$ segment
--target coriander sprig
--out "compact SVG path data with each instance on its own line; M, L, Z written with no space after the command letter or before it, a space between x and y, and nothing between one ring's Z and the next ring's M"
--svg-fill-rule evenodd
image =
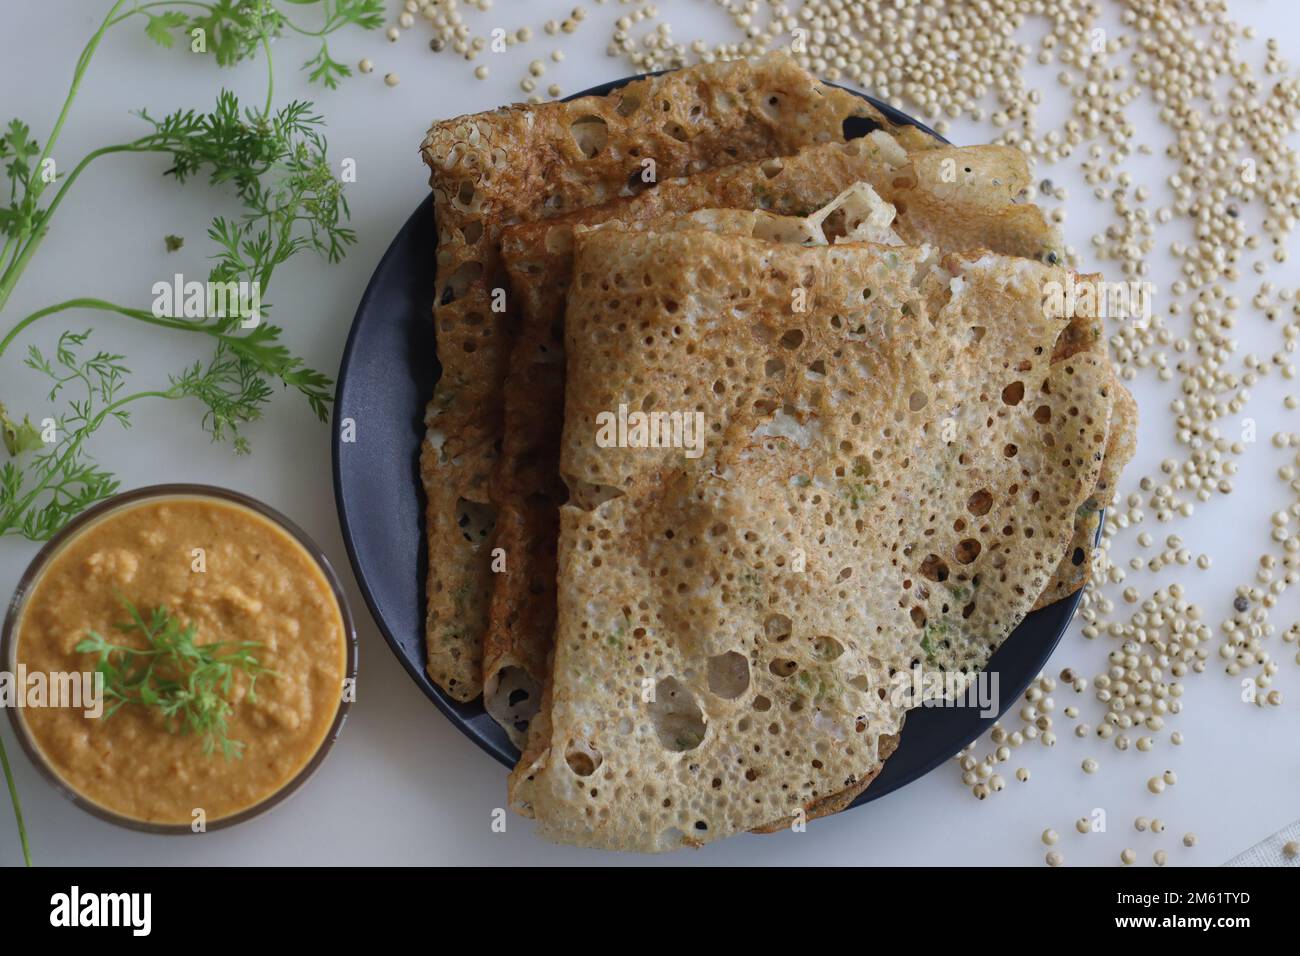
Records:
M50 228L51 218L93 160L112 153L162 153L172 160L167 173L180 182L203 176L215 187L232 189L245 207L236 217L214 217L207 233L215 248L209 283L258 284L260 304L258 322L249 330L240 316L212 315L176 317L91 297L77 297L36 310L0 334L0 358L22 332L41 319L73 309L91 309L209 338L212 355L171 377L168 387L110 399L105 393L120 385L97 381L94 360L64 384L76 386L83 407L55 416L57 441L47 446L27 417L0 412L0 431L11 459L0 468L0 533L46 539L83 508L116 490L116 479L89 459L84 442L110 417L129 425L126 405L146 397L195 398L203 405L202 424L215 440L229 440L239 453L250 449L239 427L260 417L276 380L304 395L318 419L328 420L332 380L288 351L279 328L261 319L271 308L265 297L276 269L302 251L336 263L356 240L342 187L329 162L322 118L310 103L296 101L273 111L269 40L287 30L319 38L327 60L326 37L349 23L371 29L382 25L382 0L283 0L279 7L318 7L323 18L318 30L292 21L270 0L128 3L116 0L83 51L58 120L43 148L22 121L14 120L0 134L0 156L9 185L8 206L0 195L0 311ZM222 89L211 111L181 109L157 119L143 109L137 114L151 129L132 141L93 150L56 183L48 203L43 194L51 178L42 174L91 58L107 30L131 17L144 17L147 33L164 47L200 28L218 65L231 65L264 51L268 65L267 104L262 110L244 109L234 94ZM72 370L30 354L26 364L56 379ZM60 353L79 348L85 336L60 339ZM121 356L113 356L119 378L127 373Z
M229 440L240 453L249 451L240 427L261 417L261 408L269 398L269 387L247 362L219 344L215 357L207 363L196 363L169 377L167 388L123 393L129 371L122 355L101 351L84 358L82 352L91 332L64 332L52 357L32 346L25 361L28 367L50 378L49 401L65 396L69 410L54 421L55 441L26 461L23 468L13 459L0 466L0 535L19 534L33 540L46 540L85 508L117 491L117 479L90 459L83 446L110 419L129 429L131 404L147 399L196 399L205 406L204 424L215 440Z
M240 109L238 98L223 89L212 112L178 111L156 121L143 111L140 115L154 127L154 132L121 149L171 154L172 166L168 172L182 182L206 172L213 185L231 184L244 204L244 214L232 219L215 217L207 233L218 248L209 283L256 283L264 297L277 267L307 249L333 263L356 241L355 232L343 224L349 213L341 185L330 171L326 143L319 130L322 120L307 103L293 102L269 117ZM20 320L0 340L0 357L21 333L40 319L77 307L105 311L170 329L203 333L215 339L215 361L233 357L241 363L237 371L218 361L226 376L248 381L245 390L250 404L264 404L272 396L263 379L272 377L304 394L317 417L326 421L331 401L331 378L307 366L281 343L281 329L262 322L239 335L240 316L220 315L194 320L164 316L91 297L80 297L42 308ZM210 407L203 421L215 438L223 437L223 413ZM71 179L60 190L50 208L56 207ZM262 302L261 312L269 312L270 303ZM238 450L247 451L247 442L238 442Z
M262 666L253 652L262 645L252 641L200 643L194 623L183 624L164 606L155 607L145 616L126 598L120 600L130 620L113 625L117 631L144 639L145 646L114 642L92 629L75 647L78 652L98 655L96 671L104 677L104 694L113 702L104 709L103 719L107 720L125 705L157 709L170 733L201 735L204 754L220 752L227 760L241 758L244 744L227 736L228 722L234 709L230 699L236 672L248 678L247 698L256 701L256 683L260 676L276 676L274 672Z
M187 42L196 28L204 30L209 49L220 65L229 66L254 56L267 40L280 37L286 30L320 40L318 55L303 63L303 69L312 69L310 80L334 88L342 78L351 76L350 68L334 60L329 51L328 36L351 24L371 31L383 25L385 13L384 0L280 0L285 6L319 7L321 24L316 28L299 24L269 0L216 0L209 3L142 3L118 16L111 22L116 23L135 15L145 16L145 33L161 46L172 48L177 36Z
M54 357L48 357L33 347L27 357L27 365L51 379L50 401L63 394L68 398L68 411L54 420L56 440L28 460L24 468L11 459L0 466L0 536L17 532L33 540L47 540L73 516L117 490L118 482L86 457L82 447L86 439L111 417L124 425L130 424L126 406L138 396L118 397L127 372L120 355L100 351L83 361L78 354L90 333L66 333L60 338Z
M267 92L258 132L283 146L288 137L273 115L274 66L269 42L287 30L321 40L320 51L303 68L312 68L310 79L332 88L352 71L329 56L328 36L349 25L371 30L383 25L384 0L280 0L279 6L274 0L168 0L144 3L115 0L80 54L62 108L43 146L33 137L29 125L15 117L0 134L0 159L10 186L8 205L0 204L0 311L47 233L51 219L69 189L94 160L117 152L168 152L167 132L184 132L183 127L155 128L154 133L131 142L98 148L89 153L66 174L47 178L45 171L93 57L109 29L129 19L144 17L146 34L161 46L172 47L178 35L188 43L200 30L208 53L221 66L232 66L263 52L267 66ZM279 7L319 8L321 24L318 28L298 24ZM52 201L43 207L41 200L48 184L62 181ZM188 145L201 147L205 132L192 126ZM300 155L296 146L266 158L279 160ZM213 168L213 182L223 181L223 169ZM194 117L193 112L172 114L179 121ZM310 110L310 104L292 104L291 109ZM247 155L236 151L230 157L238 161ZM319 140L319 160L324 157L323 140ZM329 222L329 209L320 210L324 220ZM268 162L263 171L273 171L276 163ZM338 254L338 243L327 243ZM229 146L229 140L217 139L217 143Z
M306 366L280 342L281 330L276 326L262 323L238 335L238 320L228 321L225 317L197 320L156 316L145 310L129 308L96 298L80 298L64 301L37 311L17 324L4 339L0 339L0 357L20 333L39 319L68 310L83 309L110 312L158 327L207 335L216 343L218 357L225 355L240 360L248 374L262 380L269 376L298 391L306 398L318 418L326 420L332 398L330 377ZM6 444L10 442L10 427L14 430L12 454L40 446L40 438L28 421L20 425L8 419L0 405L0 428L4 428ZM272 396L269 388L258 388L257 392L267 401ZM222 439L222 435L213 433L214 439Z

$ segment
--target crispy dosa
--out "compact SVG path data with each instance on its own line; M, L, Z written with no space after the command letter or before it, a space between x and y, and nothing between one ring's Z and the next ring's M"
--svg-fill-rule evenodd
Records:
M483 652L484 704L522 750L528 725L539 707L553 632L558 509L567 495L558 476L558 443L563 407L563 306L571 276L574 228L605 222L643 222L712 206L807 217L855 181L867 183L901 212L893 226L910 243L928 242L949 251L979 248L1049 261L1058 257L1061 236L1037 207L1017 201L1031 180L1023 152L1000 146L903 148L895 138L880 130L858 140L808 147L793 156L733 166L668 183L651 192L580 210L563 217L513 226L503 231L501 251L521 317L506 384L503 452L495 466L489 495L497 513L497 544L514 563L495 579ZM842 219L818 220L830 238L845 231ZM1063 589L1054 583L1045 590L1056 593Z
M710 64L641 79L604 96L503 109L434 123L421 150L430 172L438 234L434 318L441 373L427 411L420 466L426 497L427 577L427 671L456 700L472 700L482 689L482 645L491 588L491 549L497 516L488 495L489 480L502 438L502 390L517 314L498 292L507 286L499 261L499 234L508 224L549 218L653 188L653 183L747 160L788 155L807 145L845 139L846 122L856 118L878 128L895 128L862 98L814 80L785 54ZM929 142L925 135L909 127L895 131L906 144Z
M927 249L862 245L807 247L700 232L579 231L566 322L567 374L561 469L572 496L560 516L559 597L547 746L527 768L529 800L543 836L581 845L653 851L704 842L797 817L843 797L880 769L881 743L897 732L905 708L891 692L891 676L925 665L963 672L977 669L1032 606L1067 548L1077 510L1098 482L1112 400L1110 368L1086 353L1052 365L1052 347L1071 317L1045 313L1040 288L1061 269L993 254L948 258L935 270ZM603 447L596 442L600 415L619 407L703 413L707 419L705 451L693 460L676 447Z

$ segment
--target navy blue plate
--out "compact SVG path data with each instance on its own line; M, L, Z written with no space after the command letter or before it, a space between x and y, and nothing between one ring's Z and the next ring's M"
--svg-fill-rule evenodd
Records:
M506 767L514 766L519 753L478 701L459 704L432 682L424 669L424 585L428 560L423 534L423 495L418 466L424 411L442 367L437 362L431 313L436 243L431 197L426 198L404 224L376 269L358 307L338 374L332 455L335 492L344 542L362 594L383 636L414 681L462 732ZM853 806L876 799L926 774L986 730L995 718L970 707L922 707L909 712L898 748L877 779ZM986 670L998 675L998 717L1015 702L1044 666L1076 610L1078 594L1029 615L993 656ZM872 97L850 90L873 104L894 123L911 125L937 136L924 125ZM628 77L575 95L602 95L640 77ZM845 131L863 136L872 127L866 122Z

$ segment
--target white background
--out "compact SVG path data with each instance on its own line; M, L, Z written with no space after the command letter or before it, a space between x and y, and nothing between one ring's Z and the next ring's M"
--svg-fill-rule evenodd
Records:
M250 433L255 454L240 460L202 435L194 407L159 403L141 409L129 434L106 426L92 451L130 487L165 481L209 481L249 493L286 512L317 538L345 577L360 621L360 695L337 747L317 777L284 807L232 830L195 837L149 837L99 822L58 796L30 766L3 719L0 726L18 777L36 862L43 864L610 864L641 859L550 846L533 837L529 823L511 815L507 834L491 833L490 812L504 803L504 771L452 727L404 674L366 614L341 545L331 488L328 432L295 396L285 394ZM1114 864L1122 847L1133 846L1145 866L1156 848L1167 848L1171 863L1218 864L1300 816L1300 680L1290 652L1274 637L1287 705L1267 712L1239 702L1237 683L1212 670L1186 680L1185 713L1169 723L1187 736L1181 749L1162 742L1150 756L1074 738L1059 710L1075 702L1094 726L1099 715L1090 696L1057 691L1058 746L1025 745L1002 770L1009 788L983 804L973 799L951 764L868 807L814 824L806 833L740 837L652 862L702 864L1043 864L1042 828L1055 827L1068 864ZM336 58L352 64L368 55L377 69L331 92L309 88L296 67L315 50L293 38L276 44L277 99L314 98L328 118L332 158L355 157L359 181L347 188L360 243L342 265L328 266L303 256L278 276L268 294L292 347L311 365L334 373L359 295L388 242L428 189L417 146L429 121L512 101L529 59L547 56L556 43L541 32L542 21L570 9L564 3L499 0L490 15L466 14L476 33L530 24L537 38L525 48L482 58L493 74L481 83L457 56L430 54L422 22L392 45L379 33L343 32L332 43ZM206 276L206 223L217 212L236 212L232 199L200 182L183 187L162 178L162 158L118 155L97 162L76 186L3 317L4 329L42 305L82 294L146 307L152 282L178 271ZM208 108L223 83L260 104L265 86L261 61L220 72L209 59L153 47L135 24L112 31L99 50L54 156L65 171L90 149L140 135L133 109ZM1288 502L1274 473L1286 458L1266 441L1280 427L1300 431L1300 413L1283 411L1279 377L1258 387L1247 412L1258 420L1261 439L1244 457L1235 495L1204 505L1175 527L1147 527L1159 538L1176 529L1194 553L1211 552L1214 569L1164 572L1162 583L1179 579L1216 624L1267 544L1268 515ZM76 56L109 4L103 0L6 0L0 27L0 120L22 115L42 143L62 101ZM18 362L28 342L49 346L63 328L96 328L92 341L128 354L140 384L153 382L204 354L202 344L103 315L74 313L47 320L0 361L0 397L13 408L40 414L39 382ZM559 82L567 94L632 71L604 53L613 18L628 8L588 4L589 19L575 35L561 38L568 59L541 82ZM1121 486L1126 491L1174 450L1166 408L1174 389L1142 378L1133 386L1142 409L1140 452ZM1261 28L1250 58L1262 60L1262 36L1276 35L1294 56L1300 6L1277 0L1234 4L1234 15ZM660 0L679 40L732 38L727 21L710 3ZM1069 240L1082 250L1105 219L1071 167L1039 172L1071 186ZM1051 661L1051 674L1068 665L1091 677L1103 667L1107 643L1083 640L1075 623ZM1164 201L1163 136L1148 104L1131 106L1158 157L1130 167ZM0 541L0 591L8 593L37 547L8 537ZM1270 356L1280 340L1277 328L1244 310L1241 346ZM6 801L0 802L0 864L21 860ZM1071 823L1096 808L1107 810L1110 832L1081 836ZM1145 780L1169 766L1180 782L1159 798L1146 793ZM1169 829L1161 838L1132 831L1137 814L1163 817ZM986 141L990 131L961 123L949 136L957 142ZM1282 628L1298 617L1294 591L1275 614ZM1058 126L1052 90L1040 116L1042 129ZM181 253L164 255L165 233L185 236ZM1099 759L1102 772L1087 777L1078 768L1085 755ZM1297 285L1293 266L1273 271L1273 280ZM1183 849L1180 835L1191 829L1200 837L1196 849ZM381 74L396 70L403 82L387 89ZM1012 778L1019 765L1033 770L1027 785ZM1155 281L1164 282L1167 255L1160 251ZM1030 24L1023 35L1036 41L1042 25ZM1171 226L1161 243L1181 237Z

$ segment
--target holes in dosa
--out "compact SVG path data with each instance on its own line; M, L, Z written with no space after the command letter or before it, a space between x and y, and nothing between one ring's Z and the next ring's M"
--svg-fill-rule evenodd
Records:
M771 94L759 101L759 109L766 117L774 122L778 121L781 117L781 101L779 96L775 94Z
M586 742L580 743L570 740L566 746L565 755L566 763L575 774L581 777L591 776L603 763L603 756L598 750Z
M683 752L695 749L704 739L706 727L701 709L689 689L674 677L670 676L660 680L655 687L655 699L648 704L649 715L661 744L667 749L677 752Z
M779 343L784 347L792 350L800 348L805 340L804 332L800 329L788 329L782 336Z
M528 730L529 724L540 708L541 689L537 682L522 668L508 665L489 677L484 689L484 707L503 726L513 727L517 734L523 735Z
M729 651L708 658L707 667L707 681L710 692L719 697L730 700L736 699L748 689L750 682L750 674L749 663L745 656L735 651Z
M844 646L831 636L817 636L813 642L813 655L822 661L832 661L840 657L844 652Z
M871 117L863 116L848 116L841 122L841 134L846 141L863 137L882 128L880 123Z
M592 159L604 149L608 142L609 134L607 123L601 117L593 115L586 115L570 123L570 133L579 149L587 159Z
M971 495L968 501L967 509L972 515L979 516L987 515L991 507L993 499L991 493L986 489L980 489Z
M977 540L973 538L967 538L959 542L955 549L954 554L957 561L962 564L970 564L978 557L982 549L981 543Z
M635 94L628 93L622 95L619 100L616 111L619 116L626 117L630 116L639 109L642 103L641 98Z
M947 580L950 572L947 564L942 558L935 554L931 553L922 562L919 569L921 575L931 581L942 582Z
M670 121L664 124L662 128L664 133L674 139L684 143L688 142L690 137L685 128L679 123Z
M1025 390L1023 381L1016 381L1006 386L1002 392L1002 399L1003 403L1009 406L1017 406L1024 397Z
M457 501L457 525L465 540L476 546L481 544L488 539L495 525L496 511L494 507L488 504L473 502L460 497Z
M456 195L455 200L460 206L466 209L470 209L476 194L476 186L473 180L463 180L460 184Z
M625 186L625 195L633 195L648 188L651 183L647 183L643 174L644 170L639 165L629 173Z
M785 679L793 675L798 669L798 663L790 659L777 658L772 660L769 665L769 671L778 678Z
M782 614L771 614L764 621L764 631L767 639L776 642L782 642L788 639L792 633L792 623L790 618Z
M476 260L471 260L461 264L449 277L441 295L440 304L447 305L463 297L471 285L480 280L484 271L482 263Z

